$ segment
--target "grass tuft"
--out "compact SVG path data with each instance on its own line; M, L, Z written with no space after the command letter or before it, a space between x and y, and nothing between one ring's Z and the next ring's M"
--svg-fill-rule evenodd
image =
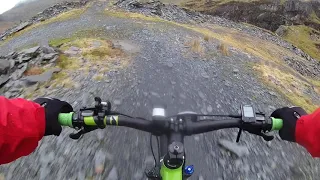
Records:
M227 56L231 55L230 54L228 48L228 46L226 44L222 43L218 46L218 48L222 55Z

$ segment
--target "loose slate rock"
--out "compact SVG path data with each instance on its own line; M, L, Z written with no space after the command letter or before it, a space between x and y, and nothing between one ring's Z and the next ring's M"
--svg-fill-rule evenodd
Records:
M39 75L36 75L28 76L22 79L24 82L25 80L26 85L29 86L27 85L32 85L38 82L46 82L50 80L53 74L53 73L58 72L62 71L61 70L60 68L55 68L51 70L50 70Z
M9 75L1 75L0 78L0 87L7 82L8 82L9 78L10 80Z
M110 172L108 176L107 175L107 180L118 180L118 176L116 167L113 167Z
M6 74L8 70L10 67L10 62L7 60L0 60L0 76L2 74Z
M22 54L23 52L26 56L30 56L33 57L37 52L40 48L40 46L38 46L28 49L22 51Z
M249 151L247 147L245 146L238 145L237 143L226 140L221 139L218 143L224 148L226 149L237 156L237 157L241 157L245 155L249 155Z
M28 66L28 63L24 63L24 64L19 65L17 70L13 73L12 72L11 77L13 80L17 80L22 77L23 73L27 70Z

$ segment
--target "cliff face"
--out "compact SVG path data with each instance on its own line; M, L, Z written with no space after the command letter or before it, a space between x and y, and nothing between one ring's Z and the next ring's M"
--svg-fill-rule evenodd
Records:
M292 0L282 1L276 0L248 1L227 1L223 0L219 1L206 0L200 1L192 1L194 0L184 3L184 6L191 9L194 9L203 13L220 16L236 21L247 22L266 29L274 31L277 30L280 25L306 25L318 30L320 29L320 1L308 1Z

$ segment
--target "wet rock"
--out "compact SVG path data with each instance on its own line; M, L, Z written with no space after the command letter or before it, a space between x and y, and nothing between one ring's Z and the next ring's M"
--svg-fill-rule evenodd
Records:
M249 151L247 147L245 146L238 145L237 143L222 139L220 140L218 141L220 142L218 142L220 146L221 146L227 150L234 154L238 157L241 157L245 155L249 155Z
M10 62L8 60L4 59L0 59L0 76L2 74L6 74L8 71L10 67Z
M61 69L59 68L56 68L52 69L39 75L36 75L28 76L22 79L24 81L25 81L27 86L32 85L38 82L46 82L50 80L53 74L53 73L60 72Z
M118 180L118 176L116 167L113 167L109 173L109 174L106 179L107 180Z

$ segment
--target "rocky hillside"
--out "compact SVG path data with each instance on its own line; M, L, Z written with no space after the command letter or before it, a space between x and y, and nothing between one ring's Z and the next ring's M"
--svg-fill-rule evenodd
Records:
M316 1L285 0L266 0L256 1L252 0L246 1L238 0L234 1L218 0L208 0L192 1L193 0L186 2L185 1L184 6L191 9L194 9L203 13L225 17L232 20L237 21L246 22L272 31L276 31L281 25L304 25L309 26L315 29L320 30L320 2Z
M275 32L291 43L300 48L315 58L319 59L320 55L320 12L320 1L283 0L264 0L260 1L250 0L238 0L234 1L222 0L204 0L196 1L190 0L182 3L182 6L207 14L220 16L236 21L249 23L268 30Z

